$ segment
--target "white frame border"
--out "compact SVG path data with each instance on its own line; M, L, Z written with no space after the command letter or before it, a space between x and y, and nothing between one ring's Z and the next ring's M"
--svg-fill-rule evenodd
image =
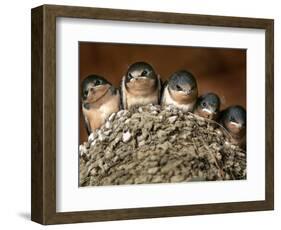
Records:
M56 105L57 131L56 137L57 181L56 188L57 202L56 207L58 212L94 210L182 205L230 202L261 200L265 200L265 30L222 27L196 26L155 23L149 23L67 18L57 18L57 66L56 89L57 101ZM78 114L77 110L78 98L78 41L85 41L119 43L150 44L187 46L236 48L247 49L247 117L251 117L247 122L247 180L240 181L208 182L170 184L158 184L78 188L78 181ZM256 131L258 123L259 132ZM151 36L146 36L147 32Z

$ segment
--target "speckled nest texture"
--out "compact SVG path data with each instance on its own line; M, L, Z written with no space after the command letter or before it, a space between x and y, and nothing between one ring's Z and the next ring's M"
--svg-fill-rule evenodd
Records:
M148 105L130 111L122 110L117 113L112 114L101 128L89 136L89 140L80 146L80 186L114 185L131 184L163 183L176 182L201 181L228 180L238 180L246 178L246 155L245 151L234 145L228 143L228 134L219 125L212 121L200 117L191 113L185 114L181 111L169 106L164 108L157 106Z

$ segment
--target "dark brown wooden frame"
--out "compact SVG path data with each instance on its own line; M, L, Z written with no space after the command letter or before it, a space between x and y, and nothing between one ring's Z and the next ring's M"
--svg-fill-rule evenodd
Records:
M253 211L274 209L274 91L274 77L273 73L274 65L274 21L270 19L263 19L216 16L170 13L137 11L65 6L44 5L32 10L32 156L31 160L32 165L31 210L31 219L42 224L53 224L96 221L100 221L178 216ZM122 209L114 210L67 212L60 213L56 212L56 21L56 17L63 17L131 21L157 23L165 23L212 26L265 29L266 34L266 54L265 59L266 69L265 73L266 79L266 152L265 166L266 170L265 193L266 197L264 201L256 201L225 203L190 205L157 207Z

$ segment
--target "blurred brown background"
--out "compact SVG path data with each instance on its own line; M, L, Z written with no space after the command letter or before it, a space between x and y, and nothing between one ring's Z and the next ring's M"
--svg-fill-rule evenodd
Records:
M97 74L103 76L118 88L122 77L126 72L129 65L138 61L144 61L150 63L154 68L156 72L160 74L162 80L166 80L174 72L178 70L185 69L193 73L197 80L199 90L199 94L210 92L214 92L218 94L222 101L222 108L236 104L243 105L246 109L246 50L242 49L214 48L187 47L171 46L149 45L138 45L116 44L79 42L79 69L80 85L84 78L91 74ZM88 139L84 126L81 110L81 105L79 105L80 113L80 144Z

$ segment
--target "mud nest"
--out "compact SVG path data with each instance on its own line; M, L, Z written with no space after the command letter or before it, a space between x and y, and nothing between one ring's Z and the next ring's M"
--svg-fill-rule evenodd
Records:
M216 122L202 118L191 113L185 114L181 111L171 107L160 108L160 106L149 105L130 111L122 110L117 113L112 114L101 128L89 136L89 140L80 146L80 186L112 185L154 183L160 183L194 181L237 180L246 178L246 155L245 151L234 145L228 142L229 134L221 127Z

